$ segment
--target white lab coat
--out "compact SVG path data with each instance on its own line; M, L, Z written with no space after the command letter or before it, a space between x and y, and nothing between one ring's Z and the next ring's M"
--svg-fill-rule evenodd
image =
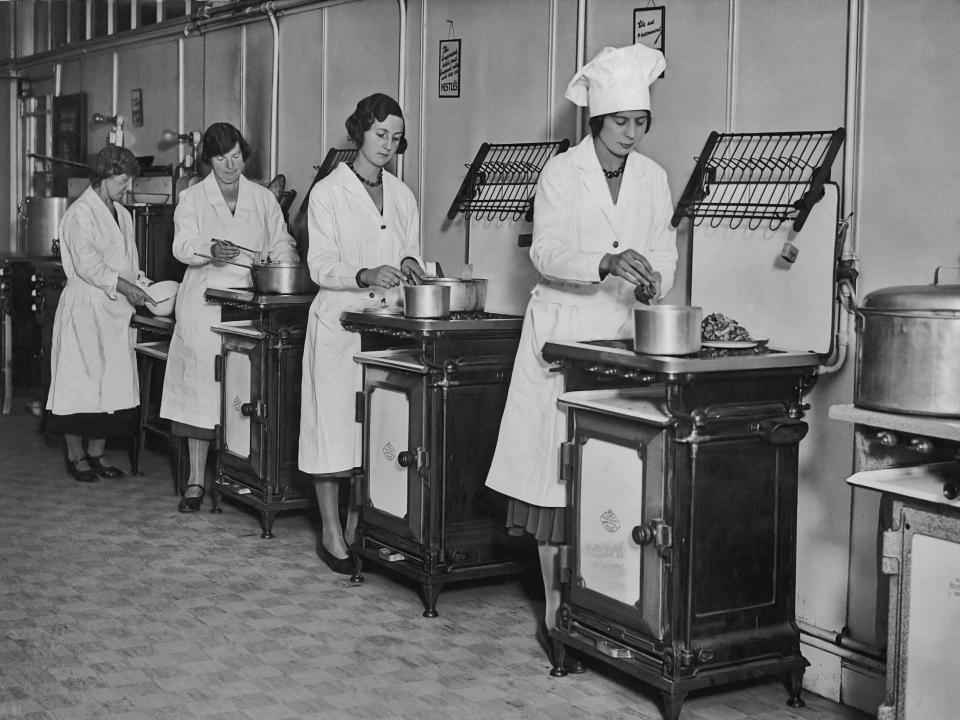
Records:
M387 172L383 173L383 212L382 216L361 183L347 166L342 163L311 190L308 208L309 249L307 260L311 276L320 289L310 308L303 360L300 433L298 464L302 471L313 474L346 472L362 464L362 426L355 422L355 396L362 388L362 368L352 358L362 348L359 334L345 330L339 321L343 311L399 306L400 288L357 287L356 276L361 269L388 264L398 268L405 257L414 257L420 264L419 213L413 193L402 181Z
M611 275L600 281L599 266L603 255L632 248L643 255L662 276L662 294L672 287L677 257L675 232L670 225L672 202L665 172L657 163L634 151L628 158L617 203L613 203L594 148L591 135L574 148L550 160L541 174L536 194L533 241L529 255L540 274L527 308L495 454L486 482L489 487L523 502L544 507L566 506L565 486L559 479L559 447L566 438L566 415L556 405L563 388L563 377L542 360L541 352L545 342L623 338L632 335L632 308L638 304L633 295L635 286Z
M277 261L296 262L298 258L293 238L287 231L281 210L273 194L264 187L241 176L235 213L231 214L212 171L203 181L181 192L174 215L175 231L173 250L175 257L188 266L178 293L175 310L175 327L168 354L160 413L162 417L201 428L213 429L220 419L220 385L214 379L215 357L221 352L221 337L210 328L221 321L221 306L205 302L204 294L207 289L252 288L252 278L249 270L197 256L195 252L210 256L213 238L228 240ZM248 265L252 264L252 257L242 251L234 261Z
M92 187L88 188L68 209L61 220L59 231L62 262L67 281L55 313L51 355L51 381L46 407L58 416L76 413L109 412L135 407L140 404L134 344L137 337L129 325L135 309L116 289L118 277L135 283L139 273L133 222L129 212L116 202L117 221Z

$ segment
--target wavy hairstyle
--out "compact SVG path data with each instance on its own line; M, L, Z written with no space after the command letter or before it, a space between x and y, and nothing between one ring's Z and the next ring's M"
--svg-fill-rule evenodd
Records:
M402 110L397 102L390 96L380 93L375 93L360 100L352 114L347 118L345 125L349 139L358 147L362 146L364 133L376 122L383 122L389 115L394 115L404 119ZM407 148L408 144L404 135L398 143L397 155L403 154Z
M139 174L139 164L133 152L128 149L114 145L108 145L98 152L90 169L89 176L91 186L95 188L99 187L103 180L115 176L125 174L132 178Z
M210 125L204 133L201 143L201 150L200 159L207 164L211 164L212 158L228 153L235 145L239 145L243 160L247 161L251 154L251 146L236 127L229 123L223 122L218 122Z

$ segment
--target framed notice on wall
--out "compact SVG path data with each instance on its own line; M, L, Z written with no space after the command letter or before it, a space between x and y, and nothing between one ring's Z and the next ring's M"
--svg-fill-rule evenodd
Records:
M439 98L460 98L461 65L461 39L447 39L440 41L439 60Z
M652 6L650 7L634 9L634 44L639 43L664 52L664 39L665 6Z

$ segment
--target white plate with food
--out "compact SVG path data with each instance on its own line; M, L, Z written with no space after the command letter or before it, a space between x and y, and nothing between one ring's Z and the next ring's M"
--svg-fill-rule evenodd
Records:
M704 340L700 343L705 347L719 349L749 349L765 345L768 341L767 337L762 339L757 338L747 340Z

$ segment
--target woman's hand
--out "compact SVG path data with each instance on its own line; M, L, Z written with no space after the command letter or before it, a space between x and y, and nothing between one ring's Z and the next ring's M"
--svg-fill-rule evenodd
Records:
M412 258L405 258L400 265L406 282L413 285L420 285L426 276L424 270L416 260Z
M212 256L218 260L224 260L233 261L239 254L240 250L235 246L214 240L211 245L210 254Z
M360 274L360 280L366 286L375 286L387 288L395 287L401 285L405 278L404 274L401 270L389 265L382 265L377 267L364 269Z
M156 302L148 295L144 289L122 278L118 278L117 283L117 291L124 296L131 305L135 307L148 304L156 307Z
M634 285L644 288L644 292L648 293L648 297L654 297L653 292L659 293L659 288L655 282L659 275L644 256L632 249L628 249L618 254L606 254L601 261L599 269L602 277L607 274L613 275L624 279Z

